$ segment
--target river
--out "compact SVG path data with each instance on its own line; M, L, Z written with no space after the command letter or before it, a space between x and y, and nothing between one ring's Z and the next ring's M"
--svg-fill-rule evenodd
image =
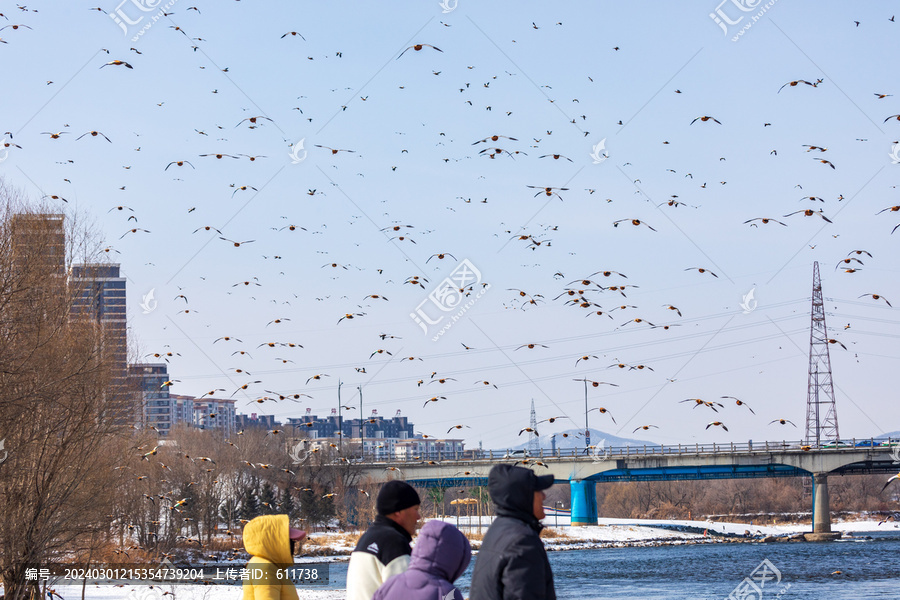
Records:
M549 553L559 600L591 600L629 598L669 600L725 599L740 586L750 595L733 597L745 600L854 600L874 598L900 599L900 532L867 534L832 542L815 543L797 542L705 544L593 549ZM332 563L331 568L331 587L344 587L347 563ZM468 596L472 565L456 584Z

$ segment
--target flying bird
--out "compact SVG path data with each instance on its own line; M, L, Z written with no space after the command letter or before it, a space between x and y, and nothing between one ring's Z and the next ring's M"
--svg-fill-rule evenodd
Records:
M658 428L658 426L654 425L643 425L645 426L641 426L634 428L633 433L638 431L641 430L647 431L651 428Z
M111 140L104 134L98 131L89 131L76 138L76 141L79 140L87 135L91 135L92 137L101 136L109 142L111 143Z
M866 297L870 297L874 299L875 300L884 300L886 304L890 307L892 306L888 300L882 296L878 294L864 294L860 296L859 297L859 298Z
M779 224L783 226L788 226L782 222L775 219L769 218L755 218L745 221L744 224L751 224L751 226L759 226L753 221L759 221L764 224L768 224L770 222L774 222Z
M597 407L590 409L588 412L595 410L602 414L608 414L614 423L616 423L616 422L612 414L604 407Z
M234 247L239 247L243 244L251 243L255 241L256 240L250 240L238 242L230 239L219 236L221 237L219 239L232 243Z
M714 277L718 278L718 275L717 275L713 272L707 269L699 267L689 267L691 268L686 268L685 271L690 270L696 269L700 274L705 273L707 272Z
M181 160L177 161L173 161L168 164L164 170L167 170L170 166L175 165L179 167L183 166L185 164L189 165L192 169L196 169L195 168L193 164L186 160Z
M618 224L624 222L629 222L635 226L645 225L647 227L652 231L657 231L657 230L645 222L643 222L638 219L622 219L613 222L613 227L618 227Z
M446 397L442 396L435 396L425 401L423 408L427 406L429 403L433 402L437 402L437 401L446 399Z
M442 260L447 256L448 256L454 259L452 260L457 260L454 255L453 255L449 253L438 253L430 256L426 261L426 263L430 261L431 259L436 257L440 260Z
M235 127L240 126L243 122L248 121L252 124L256 125L258 120L261 119L269 120L270 122L274 122L272 119L264 116L253 116L255 117L246 118L239 122Z
M787 217L800 213L801 213L805 216L810 216L817 215L827 222L832 224L832 221L826 217L821 209L816 211L809 209L799 210L782 216Z
M354 150L342 149L332 148L327 146L316 144L315 143L315 147L318 147L326 149L331 151L332 155L336 155L339 152L343 151L344 152L353 153L357 152Z
M508 139L512 141L518 141L517 138L514 138L502 135L493 135L472 143L473 146L479 143L484 143L490 141L496 142L500 138Z
M124 66L129 69L133 69L132 65L124 61L120 60L114 60L104 64L100 67L101 69L106 66Z
M735 400L736 405L739 406L745 406L753 415L756 412L743 401L735 397L731 396L721 396L721 398L729 398Z
M785 84L779 88L778 93L785 87L789 86L794 87L801 83L814 87L818 87L816 86L823 81L821 79L814 83L804 80L799 80L791 81Z
M415 51L421 51L425 47L429 47L439 52L443 52L442 50L430 44L415 44L408 47L397 57L397 60L405 54L405 52L412 48Z

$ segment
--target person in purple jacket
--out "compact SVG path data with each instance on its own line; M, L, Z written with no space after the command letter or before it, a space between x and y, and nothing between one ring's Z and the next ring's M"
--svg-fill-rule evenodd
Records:
M409 566L405 572L391 577L377 590L372 600L464 600L463 594L452 584L465 571L471 560L471 546L465 536L454 525L438 520L432 520L427 522L419 532L416 544L413 549Z

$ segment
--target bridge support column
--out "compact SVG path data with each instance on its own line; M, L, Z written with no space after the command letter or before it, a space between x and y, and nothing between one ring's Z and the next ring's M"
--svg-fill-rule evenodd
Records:
M813 477L813 532L805 534L804 537L807 541L828 541L840 538L843 535L839 532L831 532L831 524L829 498L826 473L815 473Z
M831 533L830 505L827 483L827 474L813 474L814 481L813 486L813 533Z
M571 504L571 525L575 526L592 525L597 525L598 521L596 494L596 482L588 480L570 480Z

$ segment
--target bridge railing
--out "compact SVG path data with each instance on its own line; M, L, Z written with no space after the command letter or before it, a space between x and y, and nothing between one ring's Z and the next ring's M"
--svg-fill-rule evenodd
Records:
M363 462L420 464L432 462L437 463L448 461L496 462L500 460L576 459L598 460L617 459L625 457L680 455L741 454L764 453L786 451L841 451L896 447L900 445L900 439L878 439L872 438L859 440L854 438L834 443L827 443L816 446L809 445L802 441L778 441L713 443L705 444L644 445L578 448L539 449L535 451L511 450L481 450L430 452L409 456L393 456L389 454L367 454L359 460Z

